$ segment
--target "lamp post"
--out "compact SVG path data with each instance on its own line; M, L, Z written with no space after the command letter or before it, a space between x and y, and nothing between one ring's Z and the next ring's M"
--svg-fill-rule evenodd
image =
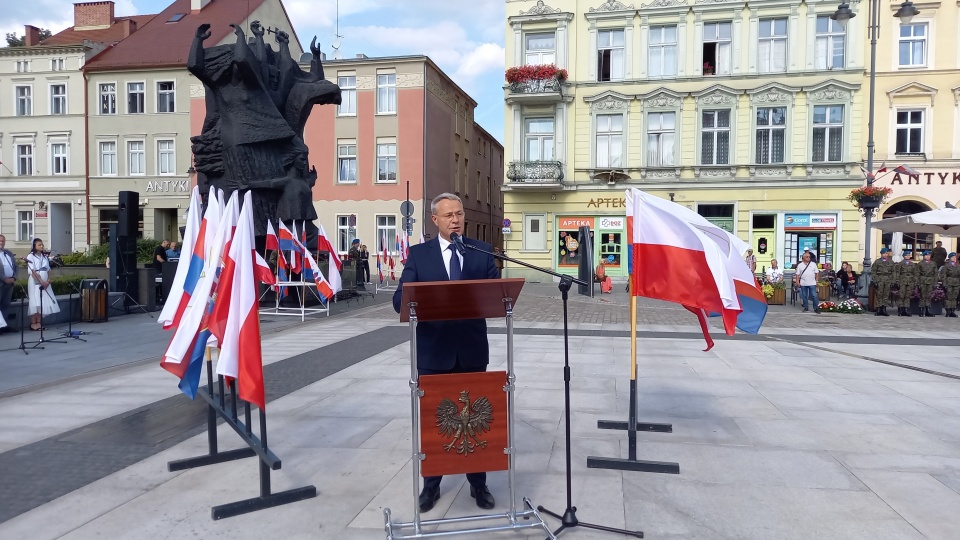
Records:
M873 162L874 158L874 134L877 38L879 33L880 25L879 13L881 8L880 0L869 0L868 26L871 50L870 69L868 132L867 153L867 186L871 186L875 182ZM862 208L865 218L864 255L862 276L869 287L870 281L871 253L871 226L873 214L876 208ZM909 24L914 16L920 13L911 1L905 0L893 16L900 19L901 24ZM845 29L847 22L856 16L847 2L841 2L836 12L829 17L837 22Z

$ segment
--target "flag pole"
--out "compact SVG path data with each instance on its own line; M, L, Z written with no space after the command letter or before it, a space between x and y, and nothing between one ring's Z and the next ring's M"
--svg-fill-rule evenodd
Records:
M636 330L637 324L637 297L633 295L631 290L630 304L631 364L630 389L630 410L628 420L628 455L630 460L637 460L637 444L636 440L637 424L637 334Z

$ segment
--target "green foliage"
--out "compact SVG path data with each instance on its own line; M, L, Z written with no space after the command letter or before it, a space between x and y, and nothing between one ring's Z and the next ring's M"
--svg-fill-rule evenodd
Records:
M76 294L80 287L81 281L93 278L90 276L59 276L51 278L51 286L55 295L69 295L71 292ZM18 280L15 285L13 295L13 300L17 300L24 297L27 286L27 280Z
M80 252L60 256L66 265L88 265L92 264L101 265L105 263L109 255L109 244L102 244L91 247L86 253ZM137 264L143 264L152 262L153 253L156 247L160 245L161 240L151 239L138 239L137 244Z
M15 33L5 33L6 42L9 47L25 47L25 36L19 36ZM40 29L39 35L40 41L42 41L50 37L53 33L48 29Z

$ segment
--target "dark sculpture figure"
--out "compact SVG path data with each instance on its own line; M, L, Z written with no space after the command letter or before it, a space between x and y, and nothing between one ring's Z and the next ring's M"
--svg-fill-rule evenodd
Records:
M211 184L229 194L236 190L253 190L257 236L265 235L267 220L308 221L308 245L315 245L316 227L312 222L317 217L312 201L312 190L317 178L316 169L309 166L308 149L303 140L304 126L314 105L341 104L340 87L324 79L320 53L314 37L310 47L313 57L310 72L304 72L290 55L288 34L282 31L265 30L276 34L279 52L263 41L265 31L257 20L249 26L254 36L248 40L239 25L232 25L238 41L234 44L204 48L203 41L210 37L209 24L203 24L197 29L187 67L205 86L206 116L201 134L191 138L195 165L203 194Z

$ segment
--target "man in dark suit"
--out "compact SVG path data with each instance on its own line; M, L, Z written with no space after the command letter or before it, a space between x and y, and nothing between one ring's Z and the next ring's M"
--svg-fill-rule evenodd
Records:
M422 244L410 246L408 258L393 298L394 309L399 313L400 309L403 283L457 280L492 279L499 277L492 256L470 249L459 255L451 238L452 234L462 235L464 213L461 198L449 193L444 193L434 198L431 204L432 219L440 231L438 237ZM489 350L485 319L450 321L422 322L417 325L417 365L419 375L427 375L486 371L489 360ZM486 485L486 473L467 473L471 496L475 498L480 508L491 509L496 504ZM424 477L424 486L419 497L420 511L426 512L433 508L439 497L439 487L442 476ZM463 242L490 251L491 245L464 237Z

